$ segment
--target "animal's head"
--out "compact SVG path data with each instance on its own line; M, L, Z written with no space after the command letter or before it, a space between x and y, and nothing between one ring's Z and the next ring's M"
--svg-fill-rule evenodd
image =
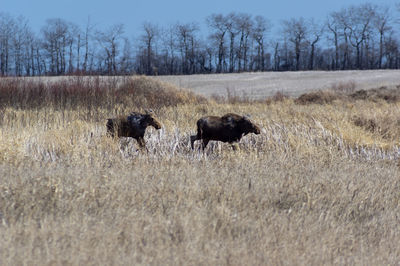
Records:
M151 110L145 110L144 120L147 125L152 126L156 129L160 129L161 128L161 124L154 116L154 112Z
M256 134L260 134L260 128L247 117L245 116L244 115L240 121L239 120L240 127L244 132L245 134L252 133Z

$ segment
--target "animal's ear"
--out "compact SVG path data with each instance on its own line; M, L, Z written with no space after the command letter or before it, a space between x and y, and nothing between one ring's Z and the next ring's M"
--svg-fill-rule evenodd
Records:
M149 115L152 114L154 114L154 111L151 109L145 109L145 113Z

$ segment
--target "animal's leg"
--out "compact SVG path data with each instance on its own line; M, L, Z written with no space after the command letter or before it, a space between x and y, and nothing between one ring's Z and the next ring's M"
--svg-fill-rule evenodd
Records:
M230 143L231 146L234 151L240 150L239 144L237 143Z
M114 133L112 129L108 128L107 129L107 136L114 138Z
M144 148L145 147L145 143L143 138L139 137L138 139L137 137L138 146L139 144L140 148Z
M191 137L190 135L191 147L193 150L194 148L194 143L197 139L198 141L198 136L196 135L192 135Z
M112 137L113 139L114 137L114 125L112 121L112 120L109 119L106 125L107 129L107 135Z
M148 149L147 148L143 137L139 137L137 140L138 143L141 150L143 150L143 149L147 151L148 153Z
M209 141L209 139L203 139L203 143L202 147L203 151L206 147Z
M202 129L201 130L202 126L201 126L198 121L197 126L197 135L195 135L191 136L191 146L193 150L194 148L194 142L197 140L201 140L203 139L203 151L205 147L205 145L207 145L208 141L207 139L206 143L207 142L204 146L204 142L205 140L203 138Z

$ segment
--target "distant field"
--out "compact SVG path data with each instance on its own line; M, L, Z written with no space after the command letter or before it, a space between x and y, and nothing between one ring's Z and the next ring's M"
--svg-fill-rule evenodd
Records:
M363 71L310 71L288 72L274 72L252 73L228 74L193 75L175 76L159 76L157 79L171 83L181 88L186 88L203 95L210 96L214 94L219 95L227 95L227 90L239 96L245 95L250 98L254 99L258 99L270 96L278 92L282 92L290 96L298 96L303 93L315 90L328 89L341 83L355 82L356 89L369 89L384 86L390 87L400 84L400 70L365 70Z
M353 83L356 90L361 89L366 89L377 88L382 86L393 87L400 84L400 70L354 70L350 71L309 71L287 72L262 72L223 74L186 75L166 76L159 76L151 78L170 83L180 88L188 89L196 93L207 97L215 95L220 96L227 96L228 90L231 95L238 96L245 96L250 99L263 99L273 95L277 92L281 92L288 96L295 97L307 92L328 89L343 84ZM52 82L71 79L71 77L29 77L22 79L30 80ZM118 84L122 83L131 76L114 76L110 77L102 76L100 80L109 80Z

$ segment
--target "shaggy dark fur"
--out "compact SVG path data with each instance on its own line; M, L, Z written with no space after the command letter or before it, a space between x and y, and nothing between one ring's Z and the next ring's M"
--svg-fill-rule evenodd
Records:
M231 143L235 142L239 142L242 137L250 133L260 134L260 128L252 122L246 117L231 113L229 113L221 117L215 116L208 116L200 118L197 122L197 134L190 137L192 150L194 147L194 142L197 140L202 140L203 142L202 148L204 150L210 140L214 140Z
M162 124L154 118L151 112L146 111L145 115L136 112L132 112L129 116L121 116L117 118L112 118L108 120L106 125L108 134L113 137L117 136L118 137L131 137L136 139L138 143L141 148L145 148L145 144L144 137L145 131L148 126L152 126L156 129L160 129Z

